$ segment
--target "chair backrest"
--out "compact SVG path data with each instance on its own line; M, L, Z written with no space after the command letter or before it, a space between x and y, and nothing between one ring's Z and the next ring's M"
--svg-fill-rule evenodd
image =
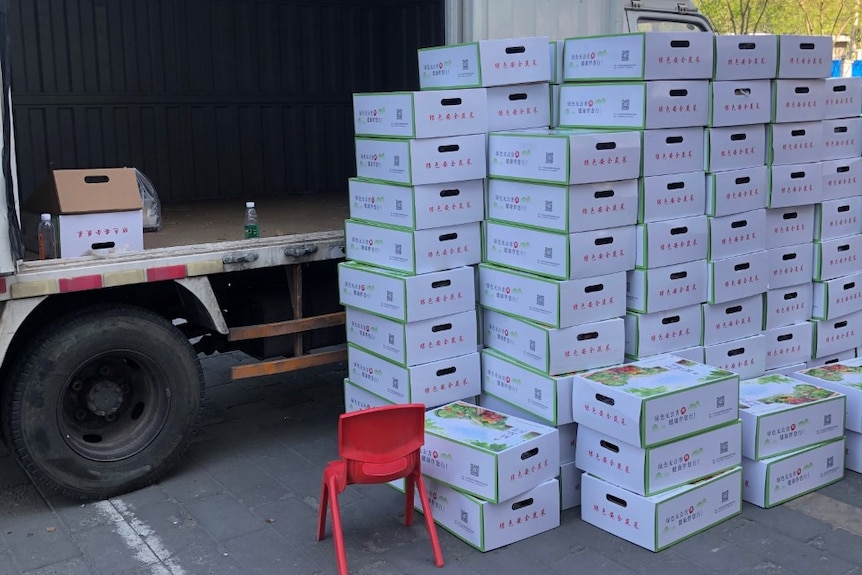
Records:
M425 404L398 404L367 409L340 415L338 432L339 452L342 458L366 462L379 463L395 460L419 449L424 443Z

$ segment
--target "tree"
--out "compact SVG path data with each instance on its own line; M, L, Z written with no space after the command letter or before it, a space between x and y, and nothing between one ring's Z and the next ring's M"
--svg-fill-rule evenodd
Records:
M860 0L695 0L696 5L713 23L717 32L731 34L750 34L759 32L781 34L793 33L797 34L833 36L852 33L854 20L858 15L860 7Z

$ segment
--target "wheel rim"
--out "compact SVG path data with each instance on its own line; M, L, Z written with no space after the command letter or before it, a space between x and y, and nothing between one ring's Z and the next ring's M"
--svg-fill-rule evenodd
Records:
M113 351L94 356L84 361L63 386L58 424L67 445L79 455L92 460L105 462L122 460L141 452L157 437L166 424L170 411L170 390L162 383L168 381L168 376L164 369L149 356L130 350Z

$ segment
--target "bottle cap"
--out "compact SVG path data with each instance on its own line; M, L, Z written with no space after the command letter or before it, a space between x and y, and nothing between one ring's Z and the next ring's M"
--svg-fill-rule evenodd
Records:
M41 220L44 221L50 221L51 219L51 214L49 213L42 213L40 217Z
M246 208L254 208L255 206L255 202L251 201L247 202L246 203Z

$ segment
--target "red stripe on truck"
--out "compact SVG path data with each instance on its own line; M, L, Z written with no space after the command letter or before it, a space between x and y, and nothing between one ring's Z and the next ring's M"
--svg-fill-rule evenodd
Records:
M63 278L59 279L59 289L60 293L83 291L102 288L102 275L89 275L73 278Z
M147 279L148 282L169 280L175 279L179 279L187 277L187 272L185 264L177 265L146 269Z

